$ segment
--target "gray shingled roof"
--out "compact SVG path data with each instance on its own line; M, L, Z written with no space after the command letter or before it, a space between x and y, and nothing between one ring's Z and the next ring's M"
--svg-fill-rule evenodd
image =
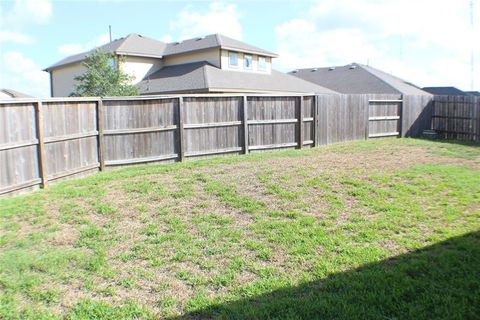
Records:
M33 96L20 92L19 92L15 90L5 88L1 88L0 91L9 96L12 98L33 98Z
M178 42L170 43L167 46L164 54L165 56L213 48L219 48L236 50L268 56L277 57L276 54L251 45L219 34L213 34L203 37L199 37Z
M341 93L362 94L366 93L381 94L401 94L424 95L430 94L412 84L392 75L371 67L355 63L344 66L325 68L316 68L300 69L289 73L303 79L336 91Z
M312 93L335 94L336 92L281 72L273 70L271 74L264 74L222 70L204 61L165 67L154 73L139 83L138 86L142 94L178 93L197 92L229 92L233 91L246 92L279 92L302 93Z
M459 89L452 86L448 86L446 87L424 87L422 88L423 90L435 95L449 95L462 96L466 96L469 94Z
M470 96L480 96L480 92L478 91L466 91L466 93Z
M91 50L74 55L65 58L45 69L45 71L49 71L58 67L80 62L86 59L88 55L93 53L97 49L107 52L112 52L121 55L141 56L161 58L165 56L180 54L213 48L219 48L236 50L264 55L266 56L277 57L277 55L273 53L245 43L219 34L215 34L167 44L157 40L149 38L136 34L131 34L125 37L115 40L107 44L98 47Z
M112 52L121 55L141 56L156 57L161 58L167 45L160 41L149 38L136 34L131 34L129 35L88 51L67 57L60 61L45 69L45 71L49 71L54 68L79 62L85 60L88 55L93 53L97 49L107 52Z

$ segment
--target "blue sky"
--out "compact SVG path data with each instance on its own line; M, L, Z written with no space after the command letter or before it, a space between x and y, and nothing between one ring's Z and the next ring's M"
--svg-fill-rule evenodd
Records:
M279 1L125 1L118 0L82 1L20 0L12 1L0 0L0 86L14 89L35 95L47 96L49 92L48 74L40 70L69 55L84 51L108 41L108 24L112 25L114 39L133 33L165 41L174 41L212 33L221 33L280 54L273 67L284 72L297 68L343 65L353 62L368 64L401 77L420 86L453 85L465 90L471 90L471 53L474 53L475 70L474 75L474 89L480 89L480 0L402 0L355 0ZM470 21L470 6L473 2L474 26Z

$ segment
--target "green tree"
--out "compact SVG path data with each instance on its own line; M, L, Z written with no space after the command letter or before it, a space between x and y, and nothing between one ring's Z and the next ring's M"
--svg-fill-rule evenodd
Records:
M98 50L88 56L83 64L87 68L86 72L81 75L74 78L77 83L71 96L132 96L139 95L138 87L130 84L133 78L117 67L124 61L120 58L116 58L113 53L108 53Z

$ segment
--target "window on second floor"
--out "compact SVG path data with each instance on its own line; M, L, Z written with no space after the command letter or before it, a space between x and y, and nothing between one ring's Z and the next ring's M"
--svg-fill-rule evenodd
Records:
M264 71L266 70L266 59L265 57L259 56L258 59L258 69Z
M247 69L252 69L252 55L245 54L244 57L244 68Z
M235 52L229 52L229 65L231 66L238 67L238 54Z

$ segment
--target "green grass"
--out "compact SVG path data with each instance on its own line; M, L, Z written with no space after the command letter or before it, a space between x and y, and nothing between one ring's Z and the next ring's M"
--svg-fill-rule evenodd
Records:
M476 144L408 139L386 139L334 145L312 149L259 153L238 157L220 157L174 164L133 166L61 183L29 195L0 199L0 319L155 319L159 318L314 319L454 319L477 318L480 313L480 147Z

